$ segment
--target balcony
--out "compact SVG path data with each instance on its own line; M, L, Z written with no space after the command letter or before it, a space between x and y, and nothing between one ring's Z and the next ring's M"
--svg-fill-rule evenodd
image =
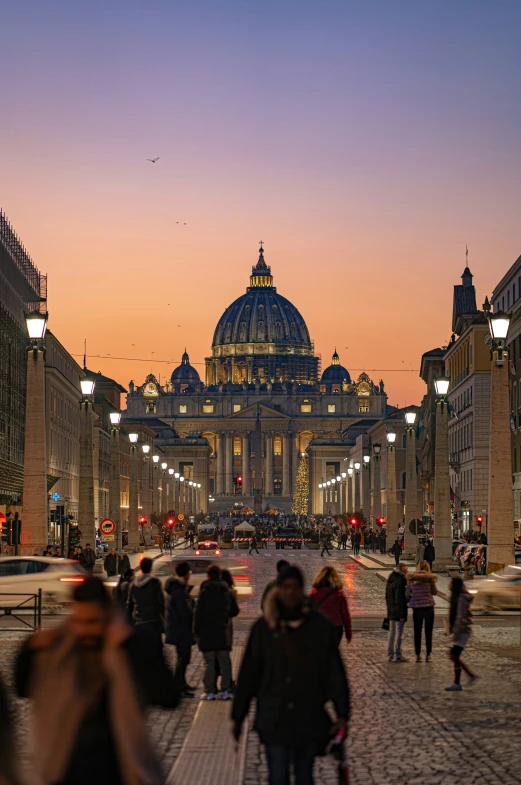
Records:
M461 456L460 452L455 452L453 453L449 453L449 464L452 466L459 466L459 465L461 461Z

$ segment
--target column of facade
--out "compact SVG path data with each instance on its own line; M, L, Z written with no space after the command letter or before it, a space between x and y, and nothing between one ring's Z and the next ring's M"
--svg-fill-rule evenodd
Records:
M396 496L396 456L394 444L389 443L387 447L387 514L386 519L387 523L386 527L387 531L387 547L391 548L398 535L398 512Z
M380 459L379 455L374 455L373 460L373 465L372 478L373 482L372 497L372 508L371 506L373 523L375 525L377 521L381 516L381 488L380 465Z
M250 495L250 449L249 432L245 431L242 435L242 495Z
M28 352L27 363L27 379L24 462L23 511L22 542L22 553L32 555L36 549L40 553L47 544L47 469L45 391L45 365L43 349L32 349Z
M225 437L225 491L226 495L233 495L233 432L226 432Z
M371 503L370 505L371 484L370 480L371 474L371 466L370 462L364 462L362 465L362 508L364 517L368 523L371 523L370 517L371 509L370 511Z
M450 492L448 425L448 402L444 400L437 400L436 407L436 430L435 463L434 517L434 532L435 536L436 564L448 564L452 557L452 528Z
M291 436L292 446L292 467L291 471L292 475L291 486L291 493L294 494L296 490L296 484L299 462L300 457L299 450L299 434L295 434Z
M266 432L265 437L265 483L264 494L267 496L273 496L273 434L270 432Z
M353 500L354 496L353 491L353 479L354 471L350 466L348 469L346 481L347 497L346 503L347 505L347 513L349 514L353 513L354 509L354 504Z
M359 512L361 508L361 503L360 496L361 498L360 489L361 477L360 470L355 470L354 475L354 501L355 511Z
M417 534L410 531L410 523L416 519L418 502L416 458L416 437L414 425L412 427L407 424L406 431L406 479L405 502L404 543L404 556L415 557L418 539Z
M224 433L216 433L216 447L217 453L216 472L215 491L216 495L222 495L224 492L224 454L225 450L224 445Z
M285 496L289 496L291 492L290 481L290 461L291 439L291 435L288 433L283 433L283 472L282 495Z

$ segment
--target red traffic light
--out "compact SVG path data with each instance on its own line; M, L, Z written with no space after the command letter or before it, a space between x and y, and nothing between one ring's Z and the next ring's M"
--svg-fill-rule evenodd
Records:
M355 526L358 525L358 519L356 517L352 517L350 521L351 525Z
M237 482L238 484L242 484L242 476L238 476L237 478Z
M380 525L384 525L386 522L384 517L380 517L377 519L377 523Z
M480 515L479 514L476 518L476 522L480 525L481 525L483 521L483 517Z
M174 518L168 518L167 520L167 524L169 528L172 528L174 526L175 522Z
M141 515L139 517L139 525L143 526L144 525L146 524L147 520L145 516Z

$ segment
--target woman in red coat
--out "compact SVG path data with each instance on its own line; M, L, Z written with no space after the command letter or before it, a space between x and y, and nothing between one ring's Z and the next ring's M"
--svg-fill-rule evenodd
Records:
M351 619L346 596L343 590L341 579L335 568L331 566L325 566L318 574L315 579L309 596L315 607L328 617L335 627L339 645L344 629L347 642L351 643L352 633Z

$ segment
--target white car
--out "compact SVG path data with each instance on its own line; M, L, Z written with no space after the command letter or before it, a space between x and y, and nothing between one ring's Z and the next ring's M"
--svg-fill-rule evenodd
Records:
M211 552L207 555L193 555L185 556L181 554L171 559L163 559L153 562L152 574L160 579L163 585L169 577L175 576L175 565L180 562L189 562L192 572L190 583L193 587L191 594L192 598L198 596L202 582L206 580L206 572L208 565L216 563L223 569L228 569L232 574L239 601L252 594L252 588L246 567L231 559L215 558Z
M511 565L496 573L492 573L485 578L477 578L467 585L469 591L474 597L471 609L487 611L498 610L519 610L521 605L521 565Z
M74 588L85 580L87 573L76 561L61 558L12 556L0 559L0 607L13 607L29 599L29 595L36 594L42 588L42 605L60 604L66 602L70 602ZM27 602L27 609L32 608L32 602Z
M196 556L203 555L210 555L221 556L221 550L219 545L217 541L205 540L196 543L194 552Z

